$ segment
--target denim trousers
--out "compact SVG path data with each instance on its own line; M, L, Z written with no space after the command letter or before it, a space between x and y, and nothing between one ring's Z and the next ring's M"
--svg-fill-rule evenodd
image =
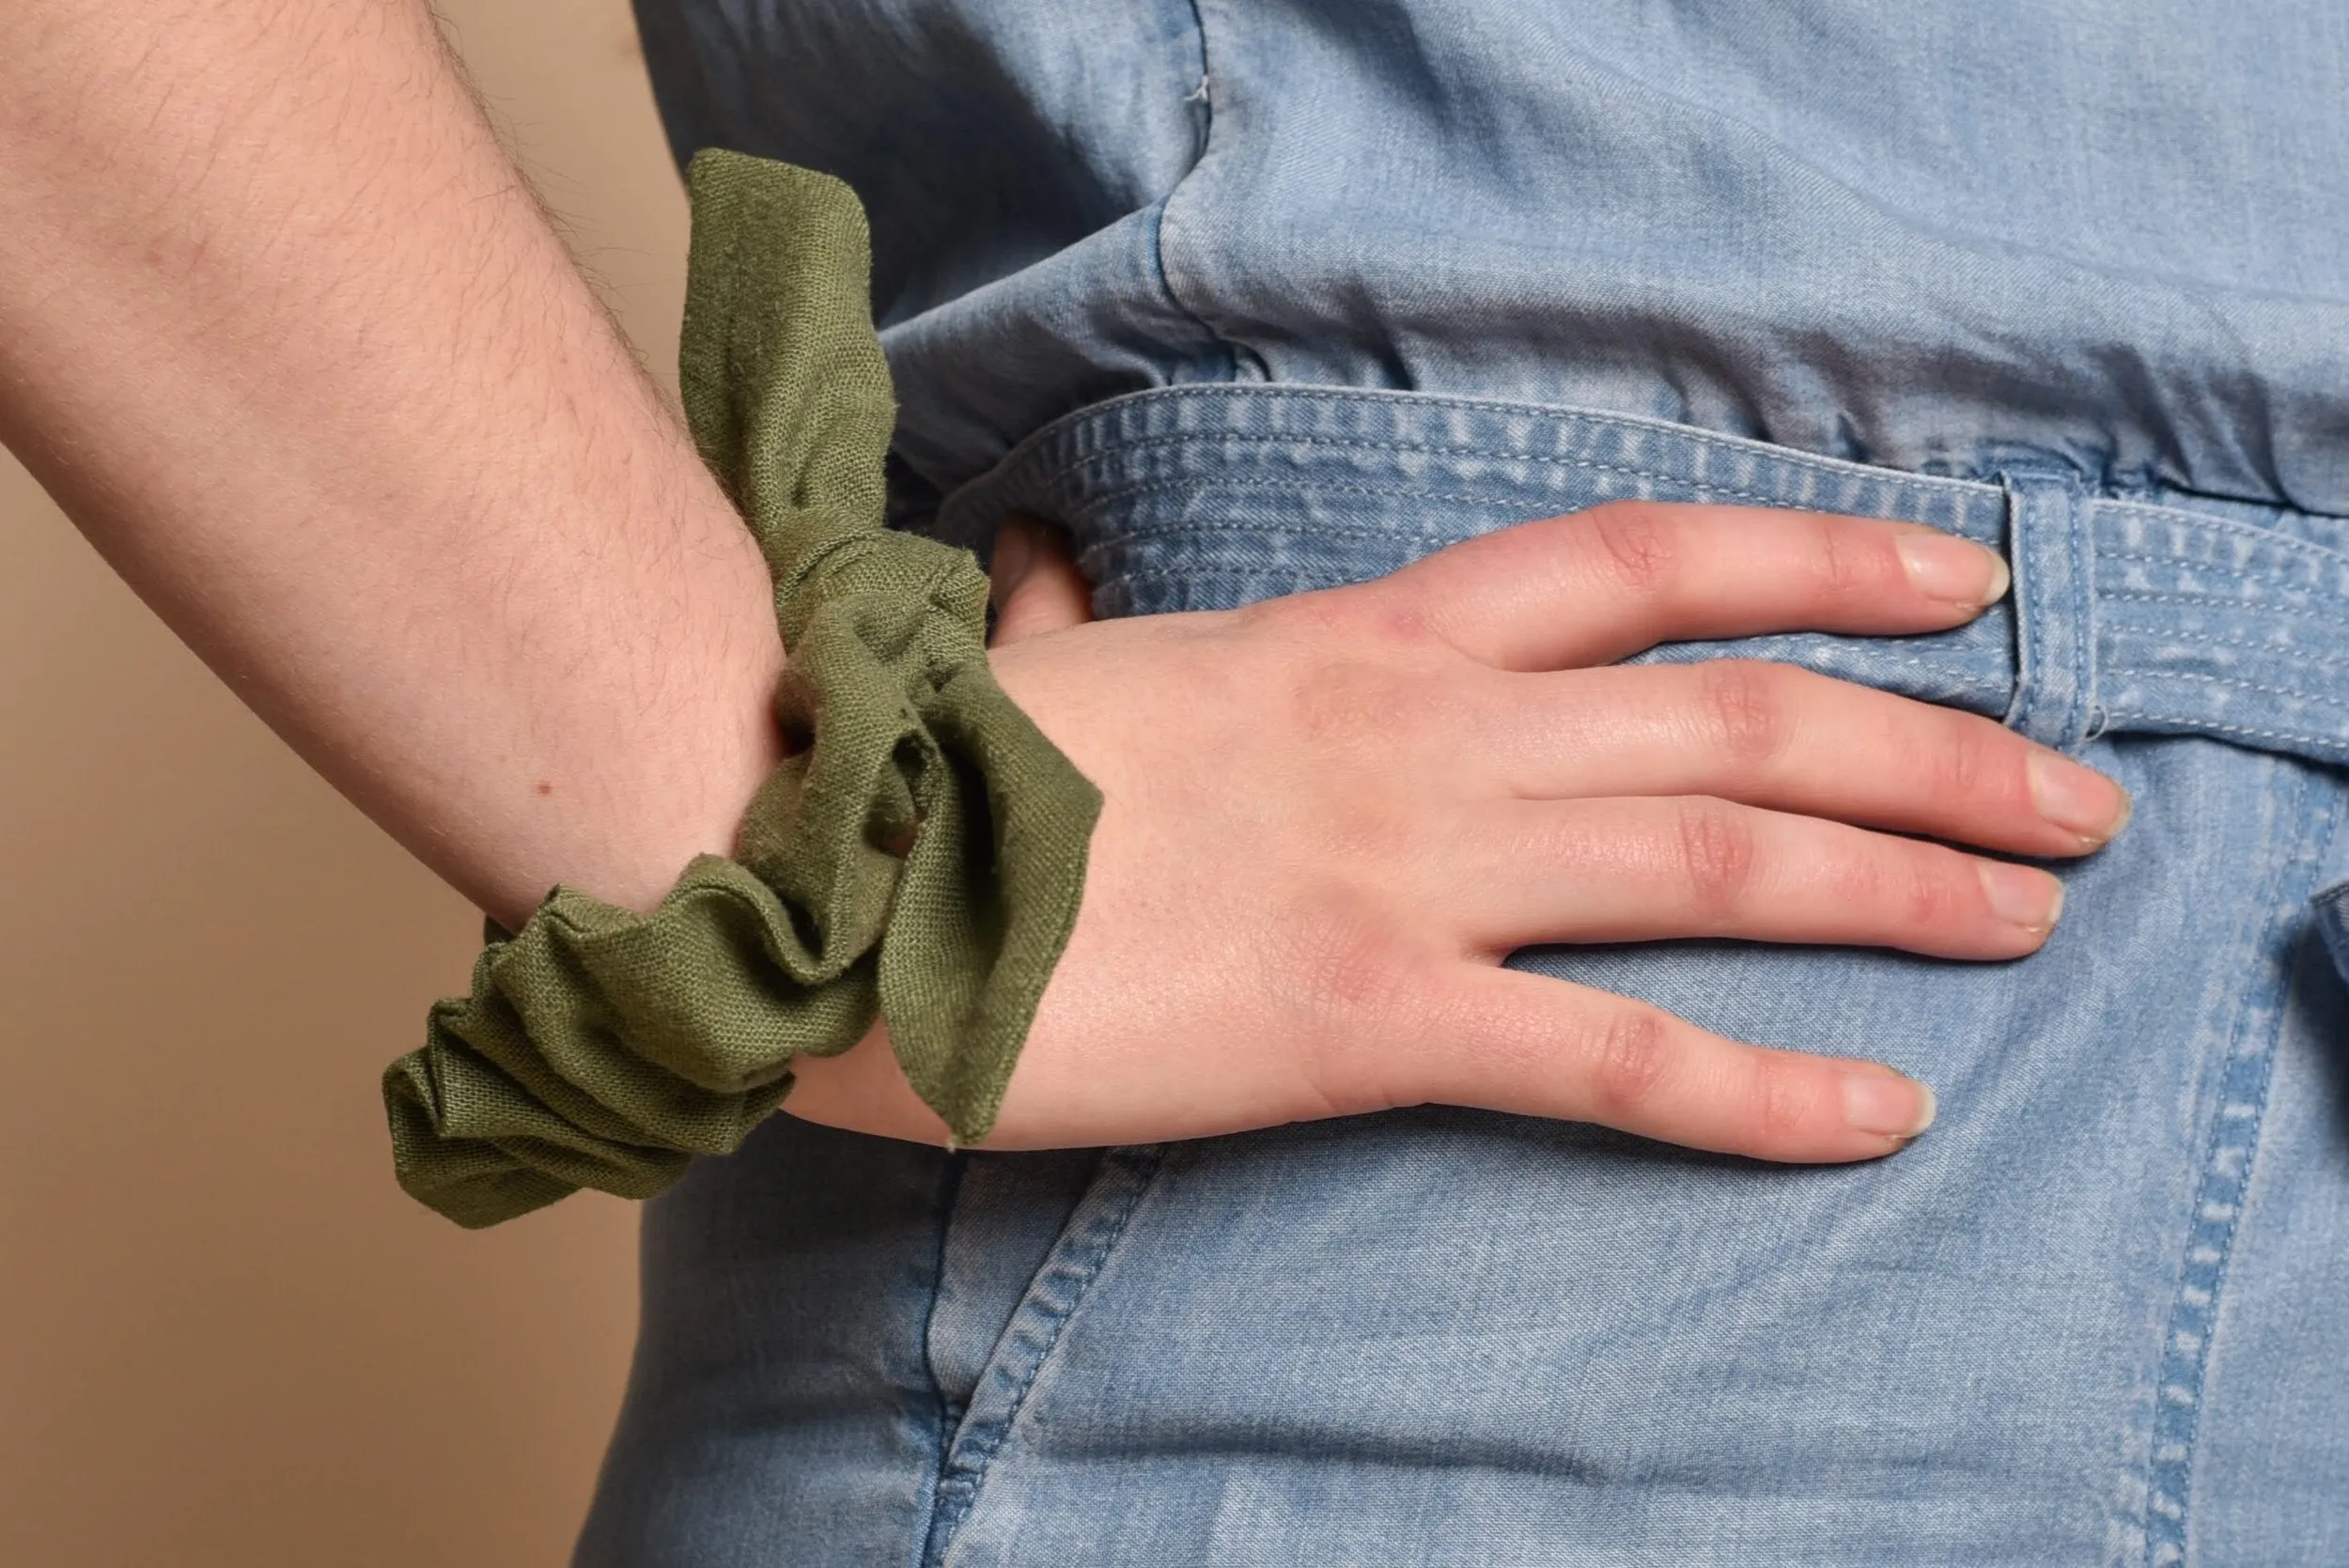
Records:
M1037 0L642 0L646 52L679 153L714 141L839 172L874 215L876 305L904 404L893 486L901 521L979 548L1015 509L1066 527L1105 615L1219 608L1374 577L1471 535L1626 497L1797 506L1927 522L1999 548L2015 569L2011 598L1968 628L1914 638L1778 637L1659 649L1649 658L1760 657L1987 715L2113 773L2137 798L2129 831L2063 876L2066 916L2040 955L2005 965L1719 941L1528 949L1515 966L1643 998L1735 1037L1887 1061L1938 1091L1940 1119L1899 1157L1861 1166L1790 1169L1678 1150L1585 1126L1435 1107L1161 1146L1028 1155L942 1152L773 1119L734 1157L704 1161L646 1213L643 1330L626 1405L577 1558L583 1568L821 1564L2329 1564L2349 1562L2349 417L2348 29L2315 6L1805 0L1774 7L1305 0L1050 7Z

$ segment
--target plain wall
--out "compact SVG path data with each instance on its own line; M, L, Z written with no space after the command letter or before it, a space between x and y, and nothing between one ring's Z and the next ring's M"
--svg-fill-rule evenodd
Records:
M429 1001L464 987L479 918L297 763L116 581L21 470L0 457L0 1564L39 1568L556 1565L566 1559L620 1393L634 1315L632 1207L589 1195L487 1234L465 1234L413 1205L393 1185L376 1080L383 1063L418 1043ZM651 364L669 371L682 291L684 205L659 135L624 0L444 0L452 30L489 99Z

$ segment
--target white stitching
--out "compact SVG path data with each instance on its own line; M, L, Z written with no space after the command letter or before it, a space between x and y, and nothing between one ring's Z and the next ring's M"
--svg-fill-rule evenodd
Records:
M1608 462L1597 458L1543 455L1517 451L1497 452L1477 448L1310 436L1276 436L1226 432L1214 434L1180 433L1140 438L1118 443L1113 450L1075 455L1039 477L1020 476L1017 488L1027 491L1054 490L1088 463L1122 463L1128 454L1158 447L1238 442L1271 449L1304 445L1393 454L1420 454L1501 464L1516 462L1624 475L1750 500L1780 509L1806 509L1777 492L1731 488L1683 474ZM1854 478L1854 482L1896 490L1921 487L1929 495L1937 484L1971 484L1885 471L1880 476ZM1156 489L1189 484L1209 489L1250 483L1220 474L1148 482ZM1114 496L1135 492L1131 488L1086 493L1082 501L1089 505ZM1989 499L1961 492L1959 511L1970 510L1970 502ZM1395 489L1407 491L1413 481L1399 478ZM1299 488L1338 488L1299 482Z

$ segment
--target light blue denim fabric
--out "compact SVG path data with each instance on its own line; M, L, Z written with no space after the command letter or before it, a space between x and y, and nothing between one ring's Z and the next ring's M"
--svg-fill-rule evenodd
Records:
M1732 647L1996 716L2115 773L2138 794L2129 833L2067 877L2066 921L2036 958L1976 967L1876 953L1694 943L1527 951L1517 965L1641 996L1737 1036L1888 1060L1937 1086L1940 1121L1901 1157L1864 1167L1790 1171L1672 1150L1583 1127L1433 1109L1106 1156L954 1156L773 1121L735 1158L704 1162L646 1215L644 1339L619 1433L579 1556L583 1564L2329 1564L2349 1562L2349 14L2321 4L1842 3L1045 5L1039 0L640 0L648 50L680 153L710 141L839 171L874 209L878 303L904 403L897 493L907 521L979 544L1014 506L1068 525L1108 614L1218 606L1377 575L1456 538L1625 495L1811 506L1922 520L2001 546L2017 570L2012 604L1937 638L1767 638Z

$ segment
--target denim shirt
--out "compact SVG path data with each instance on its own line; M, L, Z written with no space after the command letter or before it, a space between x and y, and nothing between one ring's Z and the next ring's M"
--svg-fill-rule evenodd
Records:
M2349 14L2326 0L1112 0L1077 7L1042 0L638 0L661 108L680 156L713 142L834 172L863 194L876 231L875 301L904 403L898 450L919 494L951 492L1053 417L1124 393L1201 381L1299 383L1470 395L1637 415L1913 473L1985 476L2015 463L2055 463L2106 493L2189 494L2317 515L2349 512Z

